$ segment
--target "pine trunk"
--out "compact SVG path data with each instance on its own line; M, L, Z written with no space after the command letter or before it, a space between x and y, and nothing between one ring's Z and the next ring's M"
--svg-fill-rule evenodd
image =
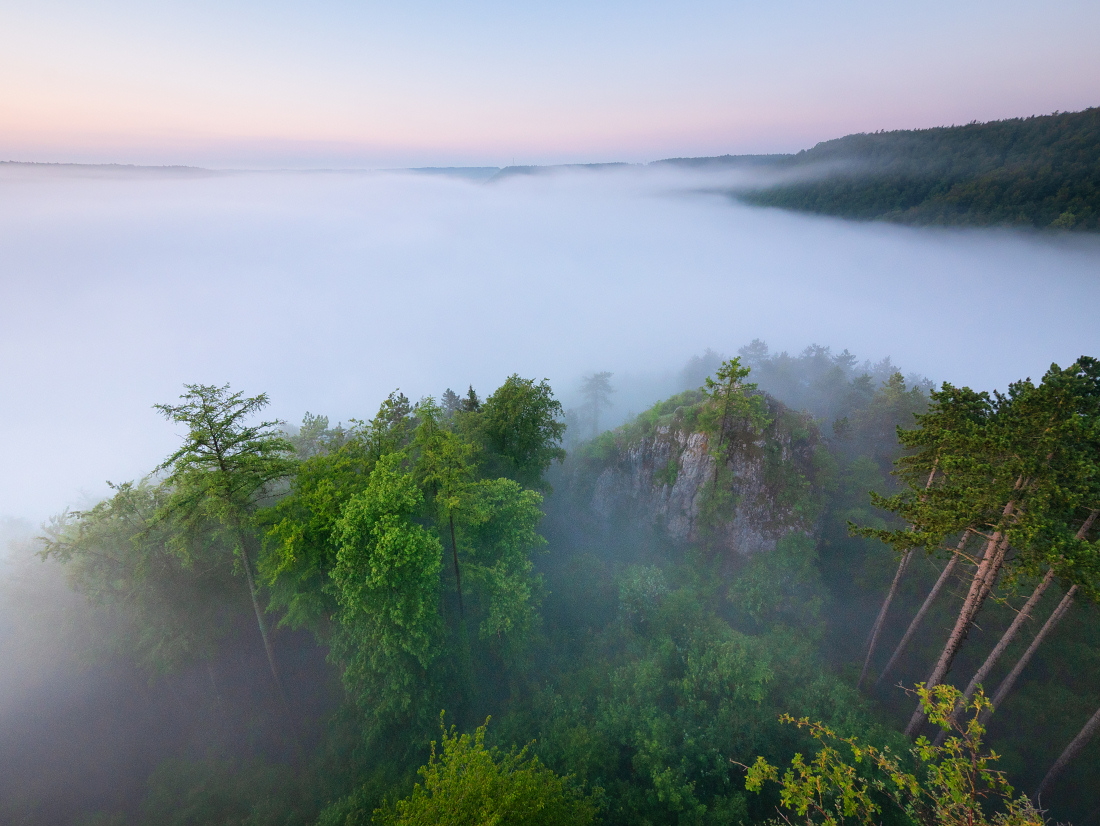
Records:
M858 692L865 678L891 603L897 592L901 579L909 565L915 549L909 549L901 559L890 588L874 624L870 635L866 657L856 687ZM935 477L936 465L934 464L926 483L925 490L931 487Z
M899 583L913 556L915 550L911 549L902 557L885 600L873 626L864 663L856 687L857 691L860 690L867 673L876 645L890 605L898 589Z
M968 530L964 535L952 557L941 573L932 589L906 631L887 664L877 679L875 686L877 688L896 664L912 639L924 618L956 566L970 534Z
M1089 720L1047 773L1035 794L1035 799L1038 801L1044 793L1048 791L1064 769L1088 743L1100 727L1100 709L1098 709Z
M1011 671L1000 684L992 700L993 710L1000 708L1006 698L1013 688L1020 675L1042 642L1057 625L1071 606L1077 589L1075 584L1067 592L1058 606L1048 619L1031 644ZM986 722L992 712L986 711L981 718L981 722Z
M979 685L983 683L1006 649L1013 641L1023 625L1030 617L1032 611L1053 580L1054 572L1052 568L1046 574L989 655L969 683L959 701L951 720L955 720L959 712L969 701ZM941 730L935 741L936 746L942 745L947 735L947 730Z
M990 538L954 627L931 674L925 683L927 688L932 688L940 684L950 669L953 660L969 632L971 625L999 572L1007 546L1007 540L1003 539L1002 533L999 529ZM919 702L905 730L905 735L915 737L926 716ZM1002 513L1002 523L1010 517L1015 508L1016 499L1007 503Z
M1039 646L1059 622L1072 604L1078 585L1073 585L1069 590L1010 673L999 686L992 700L993 709L999 708L1014 686L1019 676L1030 660ZM1100 509L1093 509L1074 536L1078 540L1085 539L1090 529L1100 513ZM982 723L988 720L991 712L984 711L981 718ZM1034 607L1030 600L1029 606ZM1047 577L1052 577L1049 571ZM1025 612L1029 609L1026 605Z
M1012 642L1025 622L1029 619L1034 608L1053 580L1054 570L1049 570L1044 577L997 644L974 676L964 692L964 702L969 700L979 684L982 684L1005 650Z

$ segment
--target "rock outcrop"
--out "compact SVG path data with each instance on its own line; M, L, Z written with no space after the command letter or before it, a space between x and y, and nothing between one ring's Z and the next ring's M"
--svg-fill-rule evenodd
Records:
M715 464L708 434L684 428L675 421L657 425L648 435L620 441L615 450L596 467L589 465L588 471L597 474L589 502L593 517L608 526L621 519L648 522L679 542L706 541L711 547L744 555L772 549L779 538L792 531L810 531L813 508L806 505L813 497L814 451L819 440L817 429L809 418L793 414L769 397L768 406L772 421L763 434L747 440L742 433L727 431L722 450L726 469L715 478Z

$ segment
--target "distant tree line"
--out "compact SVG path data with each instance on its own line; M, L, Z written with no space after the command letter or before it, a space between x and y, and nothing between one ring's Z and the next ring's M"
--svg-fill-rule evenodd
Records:
M1084 111L929 129L855 134L822 143L794 155L777 157L765 166L786 169L806 169L809 179L739 194L748 203L863 220L882 220L921 225L993 226L998 225L1085 231L1100 230L1100 107Z

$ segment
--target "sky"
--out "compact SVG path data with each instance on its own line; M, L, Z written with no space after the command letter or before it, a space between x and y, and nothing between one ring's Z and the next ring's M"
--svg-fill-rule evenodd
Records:
M67 507L88 507L116 483L142 477L178 446L181 433L151 408L179 397L184 383L229 384L249 395L270 394L270 416L296 424L307 411L342 421L371 418L387 393L398 387L413 400L472 385L484 396L512 373L549 381L568 405L584 373L609 370L621 386L632 376L635 404L651 404L671 389L660 381L709 347L730 356L756 337L791 353L817 342L875 362L887 355L904 371L987 390L1100 350L1100 330L1088 308L1100 305L1100 237L989 230L934 229L861 223L748 207L712 190L737 185L736 173L690 172L648 167L519 176L489 183L413 173L254 172L195 175L138 172L88 175L78 169L0 167L0 242L4 278L0 317L0 515L38 522ZM655 379L649 399L636 390L645 375Z
M711 0L525 3L509 2L243 2L232 0L154 3L131 0L5 0L0 11L0 160L199 165L220 168L388 167L653 160L661 157L793 151L851 132L921 127L1077 110L1100 103L1100 4L1090 0L1043 4L1031 2L715 2Z

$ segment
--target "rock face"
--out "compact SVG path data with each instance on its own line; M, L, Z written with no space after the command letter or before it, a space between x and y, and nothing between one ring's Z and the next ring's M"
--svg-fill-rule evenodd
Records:
M785 413L803 426L797 439L781 424L782 416L776 416L763 436L747 442L728 432L723 447L728 472L719 474L719 484L715 484L715 465L707 434L680 429L673 424L658 425L650 436L622 444L597 475L590 502L593 515L606 525L618 519L642 520L666 531L669 538L681 542L707 541L712 547L743 555L774 549L777 540L789 532L810 530L805 509L796 504L806 499L790 496L792 485L801 493L810 489L813 472L812 452L818 440L816 428L806 419ZM781 414L781 406L769 400L771 408Z

